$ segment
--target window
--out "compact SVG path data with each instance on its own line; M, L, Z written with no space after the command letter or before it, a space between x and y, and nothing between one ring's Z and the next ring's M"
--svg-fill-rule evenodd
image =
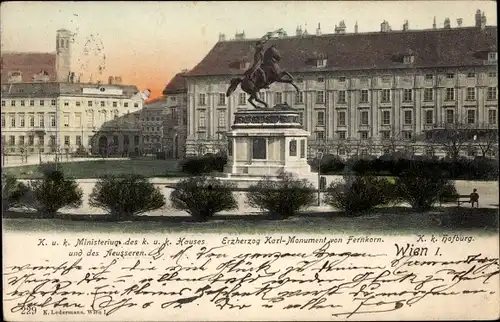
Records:
M44 106L44 100L40 100L39 103L40 106Z
M403 62L406 64L410 64L414 62L414 56L412 55L405 55L403 59Z
M5 115L3 113L1 116L1 126L3 129L6 125Z
M25 138L22 134L20 137L19 135L19 145L23 146L25 142Z
M24 114L20 114L19 118L20 122L20 127L25 127L25 118Z
M467 110L467 123L470 124L474 124L476 120L476 111L474 110Z
M105 101L100 101L100 105L101 107L105 107Z
M368 90L361 90L360 103L368 103Z
M320 77L316 80L320 83L323 83L325 79L322 77Z
M434 94L433 88L425 88L424 91L424 101L433 101L433 92Z
M9 136L9 145L13 146L14 144L15 146L15 136Z
M301 78L297 78L296 81L296 83L303 83L303 79Z
M295 97L295 103L298 104L303 104L303 92L296 92Z
M276 92L275 95L275 104L282 104L282 96L283 96L281 92Z
M368 131L361 131L360 134L360 138L365 140L368 139L368 133L369 135Z
M407 125L411 125L412 123L412 112L411 110L408 110L404 111L404 124Z
M473 72L469 72L467 75L468 78L475 78L476 76L477 75Z
M69 121L70 117L69 114L64 114L64 127L69 127Z
M455 76L455 74L453 73L447 73L446 76L447 79L453 79Z
M34 106L34 100L30 100L29 103L30 106Z
M339 139L346 139L346 131L339 131L338 134Z
M112 107L117 107L118 106L118 102L117 101L113 101L112 103Z
M412 100L412 89L404 89L404 93L403 100L405 102L411 102Z
M56 104L56 100L51 100L51 106L55 106Z
M34 137L35 136L31 135L29 136L28 137L28 145L33 146L34 144Z
M433 111L431 110L427 110L425 113L425 124L433 124Z
M218 126L221 127L225 128L226 126L226 111L224 110L220 110L218 113Z
M303 121L304 122L303 116L304 118L304 114L303 112L299 112L299 123L302 125L304 125Z
M497 73L495 72L488 72L488 77L491 78L496 78L497 77Z
M317 67L325 67L326 65L326 59L318 59L317 62Z
M266 99L266 93L264 92L259 92L258 95L260 99L265 101Z
M454 110L446 110L446 123L451 124L452 122L453 124L455 120L454 119Z
M391 112L389 111L383 111L382 114L382 124L385 125L390 125L391 121Z
M75 126L81 127L82 125L82 120L81 113L75 113Z
M16 101L15 100L11 100L11 106L14 107L16 106Z
M202 106L206 105L206 94L202 93L201 92L198 96L198 104Z
M362 111L360 114L360 125L368 125L369 123L369 118L368 111Z
M64 106L69 106L69 102L68 101L64 101Z
M176 98L177 97L174 96L170 97L170 100L173 102L177 101L176 100Z
M425 76L425 80L433 80L434 76L433 74L426 74Z
M317 125L320 126L324 126L325 124L325 115L323 111L318 111L317 114Z
M497 124L497 111L495 110L488 110L488 123L491 124Z
M316 91L316 103L319 104L324 104L325 102L324 91Z
M16 127L16 121L15 114L14 114L10 116L11 122L11 127Z
M384 103L387 103L391 101L391 90L389 89L383 89L382 92L382 97L381 101Z
M124 107L128 108L129 107L129 103L128 102L124 102Z
M495 87L488 87L487 92L487 99L490 100L496 100L497 98L497 88Z
M497 52L489 52L488 55L488 61L497 61Z
M319 140L324 140L325 135L323 134L326 132L322 131L317 131L316 134L316 139Z
M346 77L340 77L338 78L339 82L345 82L346 81Z
M88 101L88 107L92 107L92 101Z
M56 127L56 118L55 114L51 113L50 117L49 115L50 121L51 128L52 127Z
M403 134L404 139L407 140L411 140L413 136L411 131L404 131Z
M467 87L467 92L466 99L469 100L475 100L476 92L474 87L469 87L468 89Z
M199 111L199 117L198 124L199 128L205 128L206 126L206 113L203 109L203 111Z
M134 108L138 108L139 107L139 103L134 103Z
M5 100L2 100L1 102L1 106L4 107L5 107L6 103L5 105Z
M338 92L338 103L346 103L346 91L344 90L342 90Z
M338 111L337 125L340 126L346 126L346 112L342 111L340 111L339 113Z
M453 101L454 99L455 89L453 88L446 88L446 92L445 101Z
M240 93L239 96L239 105L246 105L246 93Z
M225 93L219 93L219 96L218 105L226 105L226 97Z
M39 113L38 115L39 123L39 127L43 128L44 126L45 128L44 115L43 113Z
M80 107L81 106L81 102L80 101L76 101L75 103L77 107Z
M65 146L69 146L70 144L70 136L64 136L64 144Z
M29 126L32 127L36 126L35 125L35 119L34 114L30 114L28 117L29 122Z
M380 131L382 139L386 140L390 139L390 131Z
M25 100L21 100L20 102L21 106L25 106Z

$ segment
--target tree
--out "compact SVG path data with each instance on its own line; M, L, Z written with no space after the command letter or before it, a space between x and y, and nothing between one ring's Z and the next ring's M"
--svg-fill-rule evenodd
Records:
M207 145L204 141L200 140L198 140L194 142L194 150L196 154L196 155L200 156L205 154L207 150Z
M487 130L477 136L475 142L481 151L482 157L486 157L491 154L497 155L498 151L498 129L494 130Z
M112 176L106 176L100 179L94 187L89 199L90 206L106 210L114 220L126 220L143 213L161 208L165 205L165 199L159 188L156 187L143 176L135 174L123 174Z
M22 204L22 199L26 194L29 188L23 183L18 181L15 177L8 175L2 175L2 211L4 212L13 207L18 206Z
M405 145L407 141L404 138L403 134L399 131L393 126L390 131L389 133L389 137L387 138L383 138L382 140L382 144L384 148L385 152L394 153L399 152L398 148Z
M450 159L453 161L459 160L461 152L463 152L471 140L470 136L471 132L471 124L463 123L456 117L453 123L445 123L438 129L432 130L432 135L426 136L425 141L438 146L442 148Z

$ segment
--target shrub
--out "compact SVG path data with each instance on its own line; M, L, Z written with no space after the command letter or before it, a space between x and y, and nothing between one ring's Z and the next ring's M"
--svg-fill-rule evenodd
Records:
M94 187L89 199L89 203L91 207L100 208L106 210L114 220L126 220L143 213L161 208L165 205L165 199L159 188L156 187L143 176L135 174L120 174L122 175L106 176L100 179Z
M441 197L449 197L457 194L453 182L446 178L439 175L436 170L427 168L422 166L415 166L402 173L400 177L396 178L396 185L398 190L398 194L402 200L408 202L413 208L421 211L430 209Z
M227 156L220 154L208 154L201 157L191 157L184 160L181 165L182 172L192 175L196 175L207 174L215 171L222 172L225 164L227 163Z
M170 200L174 208L187 211L194 218L199 221L205 221L216 213L225 210L237 209L237 202L233 194L234 185L220 180L213 177L203 176L201 177L194 177L182 180L176 184L176 187L170 195Z
M345 166L344 162L338 157L333 155L328 154L328 155L323 156L321 160L321 174L337 173L343 170ZM315 158L308 161L309 165L310 165L312 170L317 172L318 170L318 160L319 159Z
M83 192L75 181L64 178L63 171L47 171L44 175L43 179L31 181L29 185L30 202L33 207L43 215L49 217L53 217L58 210L64 207L79 208L82 204Z
M12 207L21 206L23 197L27 194L28 188L24 183L20 182L14 177L10 175L2 175L2 211L6 211Z
M352 215L358 215L375 207L388 204L396 200L395 189L393 184L385 177L376 177L368 175L364 176L356 175L346 175L343 182L332 182L325 193L325 203L333 207L344 211Z
M257 184L250 187L251 191L247 192L248 205L255 207L267 212L272 216L280 218L286 218L295 214L301 209L313 203L316 199L314 186L306 180L299 180L289 173L283 173L279 175L278 180L273 180L268 177L258 182Z

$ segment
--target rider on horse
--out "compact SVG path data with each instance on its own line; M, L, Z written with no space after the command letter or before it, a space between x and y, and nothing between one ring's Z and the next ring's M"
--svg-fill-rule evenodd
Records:
M265 73L261 67L263 61L264 55L264 44L277 32L268 32L263 38L256 42L255 47L255 52L254 56L253 65L245 72L245 76L251 80L255 82L254 79L255 73L258 72L262 80L263 84L266 84L265 88L269 88L269 85L267 83L267 78Z

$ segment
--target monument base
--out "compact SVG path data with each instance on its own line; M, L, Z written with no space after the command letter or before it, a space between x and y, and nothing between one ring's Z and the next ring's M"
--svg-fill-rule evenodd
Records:
M224 175L226 179L246 182L259 181L265 176L276 178L281 172L290 172L300 178L310 178L314 176L307 161L307 139L310 133L302 129L299 119L299 113L293 110L283 108L279 109L265 110L261 109L236 112L232 131L227 133L228 141L228 161L224 169Z

